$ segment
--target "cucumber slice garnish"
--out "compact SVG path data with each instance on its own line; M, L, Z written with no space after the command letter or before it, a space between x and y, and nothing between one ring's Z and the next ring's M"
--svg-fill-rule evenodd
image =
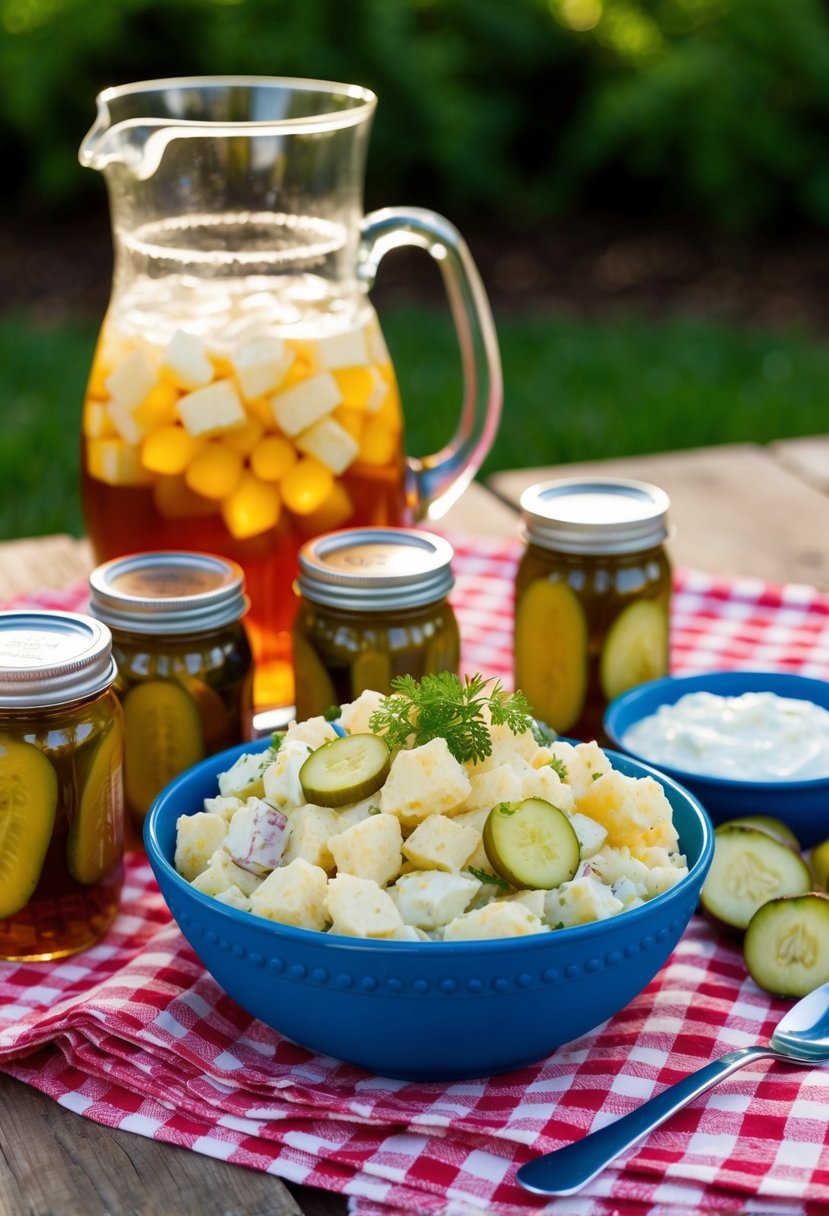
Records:
M811 888L811 877L808 867L797 852L762 829L739 824L723 824L715 833L714 857L700 897L703 908L713 918L724 925L740 930L745 929L756 911L767 902L782 896L806 894Z
M744 940L744 957L749 973L757 984L766 991L784 997L803 997L829 980L829 898L823 894L812 892L802 895L777 898L765 903L753 916L747 928Z
M377 791L383 784L389 771L391 756L385 740L377 735L358 733L328 741L311 753L300 768L299 779L306 800L319 806L336 807L359 801Z
M552 889L573 878L577 872L581 860L579 842L571 823L562 811L544 799L531 798L515 803L502 803L491 810L484 824L483 843L489 861L496 873L518 889Z
M586 699L588 679L588 627L583 608L577 596L566 583L540 580L531 583L519 600L515 623L515 685L524 692L535 716L547 723L557 732L566 733L579 719Z
M600 661L600 680L603 693L609 701L630 688L665 674L668 669L668 607L662 602L642 600L628 605L618 616L609 630L603 646Z

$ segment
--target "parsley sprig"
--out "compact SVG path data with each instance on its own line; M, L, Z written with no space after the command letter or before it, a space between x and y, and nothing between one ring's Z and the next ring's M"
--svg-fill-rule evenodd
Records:
M384 735L390 749L422 745L437 737L444 737L452 755L459 761L481 761L491 754L492 744L487 718L493 725L505 725L516 735L532 728L532 718L528 702L522 692L508 693L502 689L500 681L487 679L479 674L461 679L453 673L443 672L424 676L420 683L407 674L392 679L392 693L386 696L371 716L368 726L372 732Z

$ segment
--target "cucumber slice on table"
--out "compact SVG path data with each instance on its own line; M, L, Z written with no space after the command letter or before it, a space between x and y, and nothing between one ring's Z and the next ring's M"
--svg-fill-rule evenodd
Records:
M0 734L0 918L10 916L26 905L36 889L52 835L56 814L58 795L57 774L49 759L34 745Z
M535 716L547 723L557 732L566 733L578 720L582 712L587 692L588 672L588 628L581 602L565 582L552 583L542 579L532 583L519 599L515 624L515 684L526 696Z
M754 814L738 817L728 821L728 825L737 824L756 827L767 832L785 844L799 852L800 848L800 843L796 835L790 827L781 820L773 816L762 814ZM723 823L720 827L727 826Z
M336 807L359 801L377 791L386 779L390 765L390 753L385 739L367 732L343 736L325 743L310 754L300 769L299 778L303 793L308 802L321 806Z
M610 701L630 688L665 674L668 669L668 612L665 603L646 600L641 600L628 605L614 621L606 636L600 658L600 681L604 696Z
M768 901L782 896L806 894L811 888L811 877L808 867L797 852L762 829L741 824L723 824L715 833L714 858L700 896L703 907L716 921L736 929L745 929L755 912Z
M748 926L744 940L744 957L749 973L757 984L766 991L784 997L803 997L829 980L829 898L823 894L812 892L802 895L777 898L763 905L753 916Z
M814 881L818 889L825 892L829 889L829 840L824 840L812 848L809 857L809 862Z
M573 878L577 872L581 860L579 841L567 816L551 803L539 798L529 798L517 803L502 803L491 810L484 824L483 843L489 861L496 873L516 888L550 890Z

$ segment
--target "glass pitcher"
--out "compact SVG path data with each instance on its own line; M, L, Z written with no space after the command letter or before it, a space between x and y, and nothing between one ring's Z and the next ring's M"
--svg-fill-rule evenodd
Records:
M141 549L196 549L228 556L243 565L252 608L247 619L256 661L256 707L289 705L293 694L290 643L297 550L310 536L343 526L404 524L440 516L470 482L491 446L501 414L502 385L497 341L487 298L465 243L451 223L428 209L389 207L363 216L364 163L376 96L364 87L310 80L250 77L200 77L134 83L99 94L97 118L79 150L80 162L105 173L115 249L112 293L91 369L83 413L82 480L85 524L98 562ZM442 272L461 349L464 390L457 433L442 451L419 459L404 455L402 408L396 378L369 294L382 255L402 245L417 245L436 259Z

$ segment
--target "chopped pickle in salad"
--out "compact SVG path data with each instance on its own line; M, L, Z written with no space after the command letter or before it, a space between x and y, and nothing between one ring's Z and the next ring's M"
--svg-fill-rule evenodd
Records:
M203 810L178 818L175 868L194 888L232 907L282 924L352 937L401 941L448 941L526 936L613 917L669 889L688 873L664 789L653 777L631 778L617 770L595 742L573 744L540 734L520 693L509 694L477 676L462 681L445 673L419 683L401 677L390 696L367 689L332 721L323 716L292 724L273 747L243 755L219 777L216 795L204 799Z

